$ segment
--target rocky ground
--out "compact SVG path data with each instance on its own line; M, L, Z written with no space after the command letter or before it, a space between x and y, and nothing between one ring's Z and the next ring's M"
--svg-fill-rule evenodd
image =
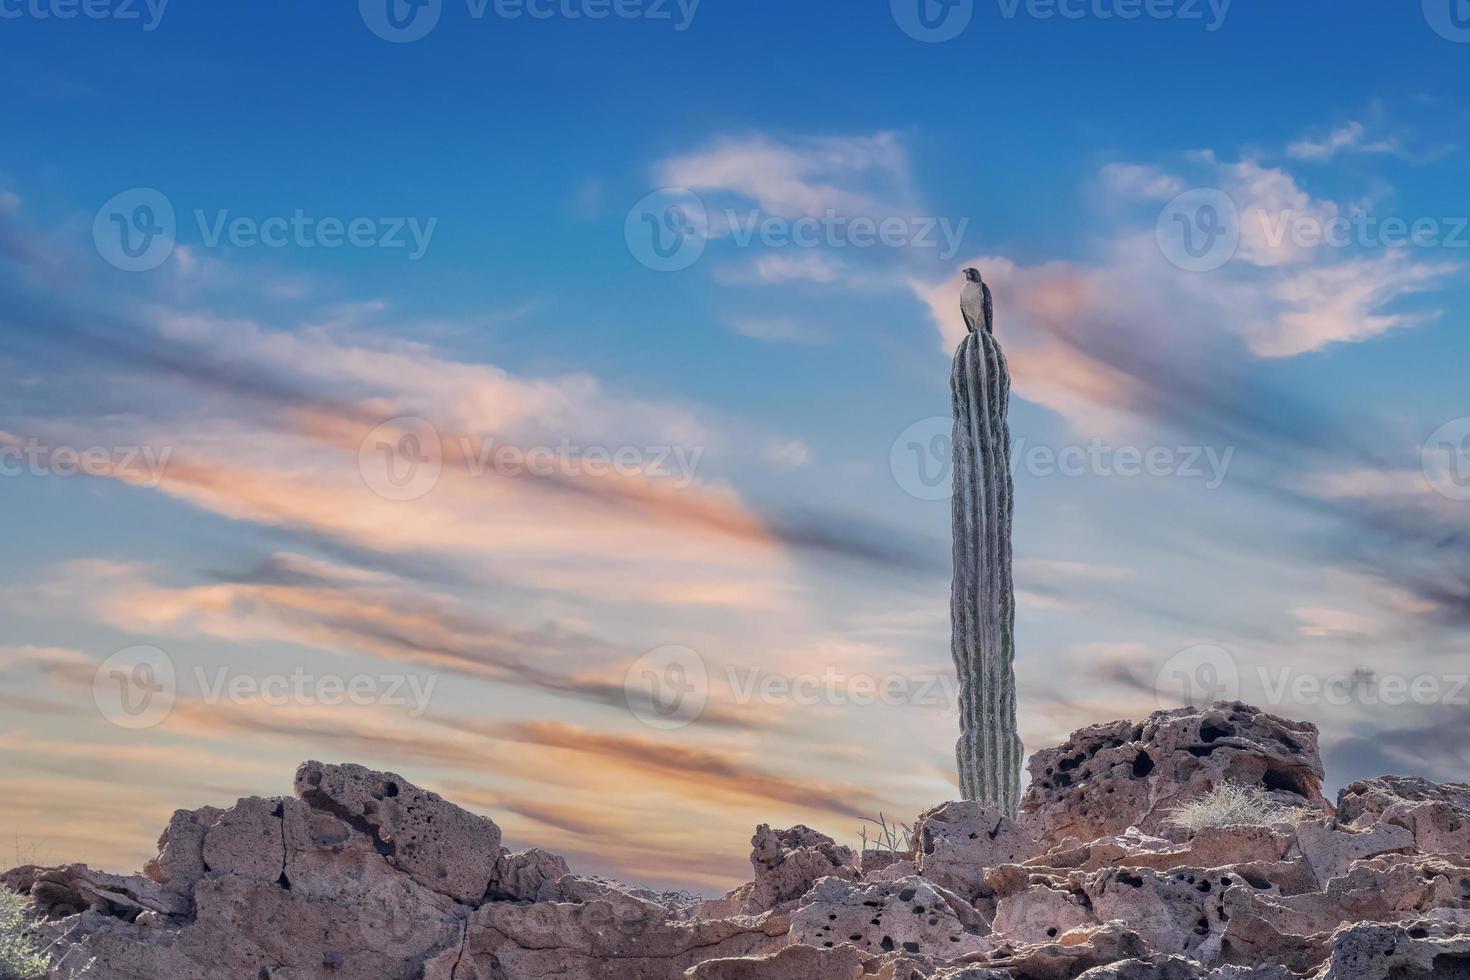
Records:
M231 808L177 812L142 875L118 876L76 867L14 869L0 877L6 887L29 895L47 932L81 944L68 960L98 980L676 980L1291 980L1404 980L1470 977L1470 786L1388 776L1349 785L1333 805L1323 797L1316 730L1235 702L1086 728L1030 760L1031 784L1016 822L974 803L949 803L920 815L911 853L855 852L806 827L755 830L751 882L717 901L657 893L571 873L563 859L541 850L507 853L496 825L387 772L309 762L297 772L294 798L244 799ZM1273 825L1229 825L1188 832L1170 821L1176 807L1226 782L1259 787L1296 812Z

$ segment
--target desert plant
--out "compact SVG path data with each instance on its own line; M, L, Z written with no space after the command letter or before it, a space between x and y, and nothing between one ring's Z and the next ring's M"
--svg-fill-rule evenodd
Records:
M83 962L80 954L85 952L64 937L48 943L36 935L31 927L23 897L0 886L0 980L38 980L43 977L77 978L88 972L93 963L89 960Z
M24 904L20 896L4 888L0 888L0 980L30 980L44 976L51 966L51 958L46 948L27 932L28 923Z
M955 354L951 379L954 416L952 522L954 574L951 599L952 655L958 672L961 734L956 749L963 798L991 805L1015 818L1020 797L1022 744L1018 735L1014 657L1015 610L1012 541L1013 490L1007 417L1011 383L1005 355L993 333L993 309L990 292L978 271L968 268L960 306L969 332Z
M1265 789L1226 781L1198 797L1183 803L1170 812L1169 823L1190 831L1233 825L1266 825L1294 817L1298 810L1276 802Z
M864 818L864 825L859 829L863 852L874 850L900 854L913 853L913 826L896 821L890 825L884 814L880 811L877 818ZM878 829L870 841L869 832L869 825Z

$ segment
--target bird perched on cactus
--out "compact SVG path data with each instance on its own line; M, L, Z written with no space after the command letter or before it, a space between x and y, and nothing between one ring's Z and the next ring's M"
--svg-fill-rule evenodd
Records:
M983 332L993 335L994 329L993 299L989 286L984 282L979 270L972 267L963 270L966 282L961 297L961 309L967 327L970 332Z

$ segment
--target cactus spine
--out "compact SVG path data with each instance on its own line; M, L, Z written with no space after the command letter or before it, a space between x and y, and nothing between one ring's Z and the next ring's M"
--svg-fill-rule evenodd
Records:
M1007 418L1010 378L1004 353L992 333L987 289L983 329L972 328L955 354L951 380L954 415L952 516L954 575L952 589L952 653L958 673L962 732L956 748L963 797L995 806L1007 815L1016 816L1020 792L1022 746L1018 735L1014 666L1014 630L1015 612L1012 561L1013 482L1009 466L1010 440Z

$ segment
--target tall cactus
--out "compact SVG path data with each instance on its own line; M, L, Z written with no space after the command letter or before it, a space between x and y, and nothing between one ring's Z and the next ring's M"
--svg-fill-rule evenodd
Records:
M1013 483L1010 468L1010 440L1007 417L1011 381L1004 353L993 334L993 308L989 289L975 269L967 269L961 307L969 332L955 354L951 380L954 413L952 527L953 532L952 653L958 674L962 732L956 748L963 797L987 803L1014 817L1019 803L1022 747L1018 734L1014 669L1014 600L1012 554Z

